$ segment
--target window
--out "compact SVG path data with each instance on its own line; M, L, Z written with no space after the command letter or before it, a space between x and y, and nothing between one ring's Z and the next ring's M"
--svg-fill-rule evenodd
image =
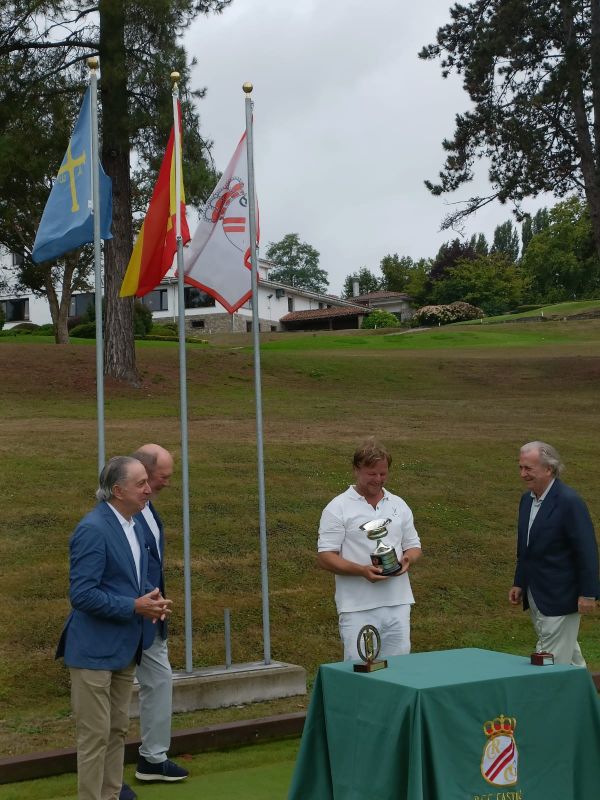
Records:
M24 261L24 258L23 254L19 253L14 253L14 252L11 254L12 258L12 266L18 266L22 265Z
M88 312L91 306L93 309L95 301L95 293L89 293L76 294L72 296L70 304L69 315L71 317L78 317L82 316Z
M246 321L246 332L251 332L252 330L252 322L250 321Z
M194 287L184 287L184 304L185 308L190 308L215 307L215 299L201 290Z
M21 299L11 299L3 301L1 304L4 311L6 322L14 322L29 321L29 301L26 297Z
M190 321L191 327L192 328L200 329L204 329L205 327L205 320L201 319L194 319Z
M323 302L319 302L318 305L319 310L322 310L324 308L324 304Z
M271 332L276 332L277 330L277 329L276 325L271 325L270 328Z
M281 299L283 296L284 298L285 293L284 289L280 288L275 289L275 293L276 299Z
M294 310L294 298L292 297L288 297L288 312L293 312Z
M141 301L152 311L168 311L168 290L162 288L149 292Z

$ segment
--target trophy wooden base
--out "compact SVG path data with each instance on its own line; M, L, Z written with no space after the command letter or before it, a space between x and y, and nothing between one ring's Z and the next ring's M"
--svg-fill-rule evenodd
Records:
M543 651L541 652L536 652L532 653L530 659L532 665L542 666L554 664L554 654L547 652Z
M382 669L387 668L388 664L387 660L384 659L380 660L367 661L366 663L354 664L353 668L355 672L368 673L376 671Z

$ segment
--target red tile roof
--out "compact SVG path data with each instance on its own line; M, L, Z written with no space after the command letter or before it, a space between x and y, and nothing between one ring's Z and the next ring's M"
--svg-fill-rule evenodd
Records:
M367 302L371 300L384 299L393 299L395 298L410 301L410 296L404 293L392 291L374 291L376 292L371 292L349 298L347 299L354 302Z
M306 320L328 319L334 317L347 317L361 315L363 316L369 313L367 310L361 310L354 308L336 307L319 309L291 312L280 318L280 322L286 322Z

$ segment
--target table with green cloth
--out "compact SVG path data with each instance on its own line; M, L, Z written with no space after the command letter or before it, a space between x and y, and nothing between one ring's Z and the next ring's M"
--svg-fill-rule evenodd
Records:
M532 666L529 658L473 648L390 657L387 668L370 673L354 672L352 662L322 665L316 678L288 800L597 800L600 796L600 701L588 670L564 665Z

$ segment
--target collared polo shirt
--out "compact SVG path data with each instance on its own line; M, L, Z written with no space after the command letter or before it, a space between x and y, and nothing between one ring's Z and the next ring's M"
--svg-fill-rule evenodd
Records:
M422 546L414 524L412 512L404 500L384 489L382 498L375 509L352 485L346 491L335 498L327 505L322 514L319 529L318 552L337 552L344 558L359 564L371 564L370 554L376 549L377 542L368 539L366 533L360 529L360 525L381 518L390 518L391 522L387 525L388 533L383 540L386 545L393 546L399 559L405 550ZM336 591L335 599L338 613L363 610L380 607L414 603L409 577L407 573L373 583L360 576L348 575L335 575Z

